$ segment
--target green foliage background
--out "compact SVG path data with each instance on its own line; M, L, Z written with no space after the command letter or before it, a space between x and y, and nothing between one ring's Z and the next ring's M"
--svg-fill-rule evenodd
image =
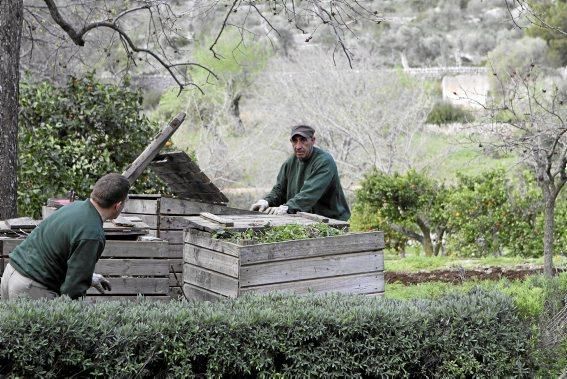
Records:
M70 77L66 86L58 87L48 82L35 83L25 79L20 86L20 97L21 111L19 119L18 206L18 214L38 218L48 198L65 196L72 188L79 198L88 198L92 186L99 177L109 172L122 172L144 149L158 131L158 126L141 113L142 94L123 87L103 84L95 80L92 73L83 78ZM165 185L154 175L145 173L135 183L131 193L166 193Z
M366 176L357 192L351 223L354 230L383 229L388 248L401 252L410 238L392 225L400 226L410 231L418 232L417 222L418 217L426 221L433 231L445 228L448 253L460 256L481 257L506 254L527 257L537 257L543 255L543 203L540 190L529 172L509 177L503 169L496 169L477 175L458 174L456 182L449 185L443 185L423 174L410 171L404 174L387 174L375 171ZM561 194L557 202L555 216L555 252L565 255L567 243L567 196Z

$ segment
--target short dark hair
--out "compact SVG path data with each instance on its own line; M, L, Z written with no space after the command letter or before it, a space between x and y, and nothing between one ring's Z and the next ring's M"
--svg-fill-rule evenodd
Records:
M103 208L109 208L113 205L121 201L123 201L127 198L130 185L129 181L124 176L117 173L109 173L100 178L95 184L91 193L90 198Z

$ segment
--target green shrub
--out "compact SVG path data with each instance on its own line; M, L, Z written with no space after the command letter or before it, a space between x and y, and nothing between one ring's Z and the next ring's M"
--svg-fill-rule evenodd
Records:
M427 117L426 123L441 125L441 124L456 123L466 123L474 121L473 115L469 112L460 107L445 102L441 102L435 104L430 112Z
M66 87L57 87L48 82L34 83L23 81L20 87L21 116L19 122L18 208L21 215L37 217L49 197L63 196L72 188L81 199L89 196L91 187L99 177L109 172L122 172L141 153L157 132L157 125L150 122L141 112L142 94L120 87L98 83L91 73L84 78L70 77ZM166 192L163 184L154 175L144 174L136 181L132 192Z
M281 295L251 296L219 303L143 302L138 304L113 302L92 305L61 299L53 301L0 301L0 375L19 377L94 377L155 377L387 377L528 377L536 367L531 357L530 328L519 316L510 298L495 292L474 290L466 294L452 295L437 301L396 301L358 296L316 296L298 297Z

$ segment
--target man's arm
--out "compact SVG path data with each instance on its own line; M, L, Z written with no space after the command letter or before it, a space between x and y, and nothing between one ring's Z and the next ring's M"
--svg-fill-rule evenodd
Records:
M74 299L84 296L87 290L91 287L92 277L96 263L104 247L103 241L92 239L79 241L73 250L67 262L67 270L65 280L60 289L61 295L65 294Z
M286 202L290 211L300 211L309 212L322 197L325 193L337 173L336 167L335 169L331 163L332 162L324 161L318 164L313 170L312 174L307 178L305 180L300 192Z

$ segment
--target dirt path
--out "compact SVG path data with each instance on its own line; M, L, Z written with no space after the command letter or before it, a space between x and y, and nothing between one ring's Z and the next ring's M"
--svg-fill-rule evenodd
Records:
M442 270L422 271L409 273L405 272L391 272L385 271L385 277L386 283L400 283L407 285L436 281L457 284L467 280L497 280L502 278L506 278L512 280L523 279L528 276L543 273L543 267L527 267L521 266L519 267L504 268L500 267L493 267L473 269L458 269ZM556 269L556 272L563 272L567 271L566 269Z

